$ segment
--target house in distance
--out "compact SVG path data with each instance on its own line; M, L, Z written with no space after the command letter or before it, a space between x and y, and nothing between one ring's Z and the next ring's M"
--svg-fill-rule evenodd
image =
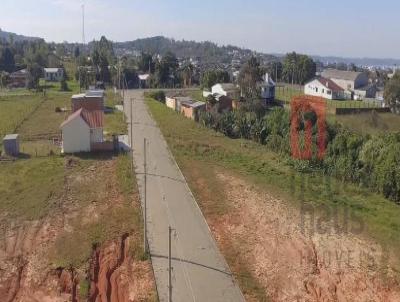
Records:
M44 68L44 77L46 81L51 82L61 82L64 77L64 72L63 68Z
M305 84L304 89L304 94L308 95L325 98L331 100L341 100L345 98L344 89L331 80L323 77L318 77Z

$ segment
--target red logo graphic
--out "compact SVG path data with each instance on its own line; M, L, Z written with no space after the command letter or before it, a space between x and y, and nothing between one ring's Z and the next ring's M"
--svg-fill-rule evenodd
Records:
M313 140L312 138L314 125L317 125L318 130L317 139L317 155L318 159L322 159L325 155L326 151L326 102L323 98L308 96L300 96L292 98L291 107L291 149L293 158L305 160L312 159L313 153ZM301 151L300 144L300 137L301 131L304 131L304 147Z

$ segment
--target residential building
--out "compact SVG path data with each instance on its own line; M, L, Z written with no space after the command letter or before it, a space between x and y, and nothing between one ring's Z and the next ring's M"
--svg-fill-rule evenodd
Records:
M167 97L166 100L166 106L180 113L181 111L182 103L185 102L195 102L191 97L183 96L174 96L172 97Z
M192 101L184 101L181 103L181 107L180 111L184 116L193 120L197 121L199 117L199 113L202 111L205 111L206 107L205 103L200 101L196 101L190 100Z
M104 111L105 107L105 94L104 90L88 90L86 93L82 94L73 95L71 99L71 104L72 112L75 112L82 108L83 108L89 111L93 111L97 110Z
M44 68L44 77L46 81L53 82L60 82L64 77L64 72L63 68Z
M144 89L144 88L148 88L150 86L149 84L150 78L150 74L143 74L138 76L139 78L139 88Z
M267 72L264 77L264 82L258 84L258 86L260 89L261 95L261 99L265 100L268 104L268 102L273 102L275 99L275 87L276 87L275 83L271 78Z
M377 89L376 85L372 84L370 84L363 87L360 87L354 90L354 99L358 100L360 99L371 98L375 98L377 93Z
M62 153L70 153L91 152L93 144L99 143L103 142L103 131L104 115L103 111L98 110L94 111L89 111L83 108L81 108L69 116L60 126L62 133Z
M345 96L349 98L353 99L355 94L354 91L359 88L368 86L369 82L368 76L366 72L345 71L333 69L325 69L321 74L322 77L331 80L341 87L345 92Z
M223 95L234 99L239 97L239 90L236 86L235 84L229 83L221 83L214 85L212 88L211 94L216 95L214 94Z
M326 99L335 100L340 100L345 98L344 89L337 84L333 80L326 78L322 77L318 77L305 84L304 89L304 93L307 95L322 97Z
M29 76L27 69L24 69L17 71L10 74L10 82L9 86L12 88L25 88L28 86Z

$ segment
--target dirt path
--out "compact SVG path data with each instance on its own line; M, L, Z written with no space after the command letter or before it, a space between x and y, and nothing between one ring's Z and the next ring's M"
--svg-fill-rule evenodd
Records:
M212 188L208 180L204 178L200 172L196 172L190 178L198 193L201 204L214 235L227 258L236 276L240 279L244 267L253 278L253 282L264 291L265 296L255 294L254 290L246 284L247 290L243 289L248 301L258 301L262 300L281 301L377 301L391 302L400 301L400 283L394 279L387 266L390 261L386 252L382 247L359 236L348 234L338 234L334 229L321 235L311 227L310 218L305 216L305 228L301 227L302 215L298 208L288 206L281 200L257 188L248 182L225 171L219 170L214 174L217 184ZM224 192L224 201L215 197L215 187ZM224 208L221 215L215 215L215 202Z

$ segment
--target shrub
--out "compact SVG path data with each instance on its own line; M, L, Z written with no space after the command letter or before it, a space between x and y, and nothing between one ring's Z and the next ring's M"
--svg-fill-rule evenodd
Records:
M148 96L160 102L165 104L165 102L166 96L164 91L160 90L156 91L154 91L149 93Z

